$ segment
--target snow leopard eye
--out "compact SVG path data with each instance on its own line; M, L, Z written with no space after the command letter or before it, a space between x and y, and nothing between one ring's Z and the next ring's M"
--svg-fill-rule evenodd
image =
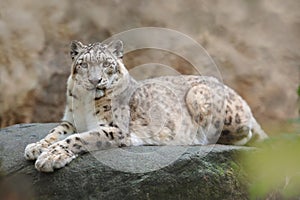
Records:
M112 74L113 74L115 70L114 69L113 67L109 67L108 69L107 67L106 73L111 75Z
M82 68L87 68L88 66L88 64L86 63L81 63L80 66Z
M106 59L103 63L103 67L107 67L110 66L111 63L107 60Z

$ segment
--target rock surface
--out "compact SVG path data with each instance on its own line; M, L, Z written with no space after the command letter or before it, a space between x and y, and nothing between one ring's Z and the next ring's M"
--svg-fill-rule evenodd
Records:
M202 147L198 146L186 147L184 152L173 162L166 166L154 171L148 170L150 161L160 162L152 152L164 152L158 147L141 147L123 148L122 150L135 153L123 163L119 159L118 151L110 150L102 151L103 154L110 158L114 163L118 163L119 169L128 169L122 171L114 169L114 166L108 166L104 164L93 154L86 154L81 156L72 162L66 167L49 174L37 172L34 167L33 162L26 161L23 157L23 152L26 144L36 141L42 138L55 124L23 124L1 129L0 134L0 147L2 179L0 186L0 199L12 198L19 199L110 199L247 199L246 184L246 176L236 159L238 152L248 150L244 147L227 146L219 145ZM171 151L168 156L164 155L164 159L167 159L177 152L181 147L175 147L166 148ZM134 168L126 168L127 163L134 164L130 166L144 166L145 172L141 171L142 167L134 172ZM136 159L135 155L144 155L150 160L149 164L142 159Z

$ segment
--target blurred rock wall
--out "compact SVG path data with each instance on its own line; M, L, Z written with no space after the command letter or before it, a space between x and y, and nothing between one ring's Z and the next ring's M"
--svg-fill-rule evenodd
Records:
M255 115L261 120L272 120L279 121L295 117L297 113L296 103L297 99L296 91L299 84L300 58L300 0L271 0L233 0L229 1L217 0L191 0L187 1L159 0L97 0L80 1L76 0L53 0L49 1L29 0L1 0L0 5L0 120L1 128L16 123L29 122L50 122L57 121L62 117L65 101L66 80L69 73L71 63L68 50L70 41L74 39L88 43L104 40L114 34L137 27L152 26L164 27L176 30L188 35L204 46L217 64L222 74L224 82L238 91L249 103ZM148 54L137 52L124 57L125 62L129 68L143 62ZM181 59L172 59L176 69L183 71Z

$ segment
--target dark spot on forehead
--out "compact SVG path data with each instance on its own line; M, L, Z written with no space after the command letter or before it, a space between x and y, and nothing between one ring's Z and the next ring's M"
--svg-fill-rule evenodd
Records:
M96 43L91 43L87 45L87 50L90 50L96 47L103 47L104 45L99 42L94 42Z
M105 52L107 49L107 45L97 42L95 43L94 43L87 45L86 49L86 53L87 53L93 50L93 51L98 53L99 51L103 53L105 53Z

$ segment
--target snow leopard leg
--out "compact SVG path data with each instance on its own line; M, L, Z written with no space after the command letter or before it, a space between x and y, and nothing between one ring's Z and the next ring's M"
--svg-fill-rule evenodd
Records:
M222 116L225 114L224 107L224 93L222 87L218 87L212 83L205 83L194 86L190 88L186 95L186 103L190 114L194 123L198 126L198 130L195 137L195 141L199 144L203 144L203 145L207 144L216 143L220 134L223 124Z
M56 127L49 131L49 134L43 139L35 143L28 144L25 149L24 156L27 160L34 160L44 151L52 144L56 142L65 138L71 134L75 133L76 131L76 129L73 124L67 121L63 121Z
M121 132L119 128L106 126L107 127L100 127L99 129L86 132L78 134L74 134L68 137L61 141L55 143L48 147L48 149L39 156L34 166L40 171L47 172L51 172L55 169L63 167L69 163L80 154L86 153L87 152L115 147L129 146L130 144L128 138Z

